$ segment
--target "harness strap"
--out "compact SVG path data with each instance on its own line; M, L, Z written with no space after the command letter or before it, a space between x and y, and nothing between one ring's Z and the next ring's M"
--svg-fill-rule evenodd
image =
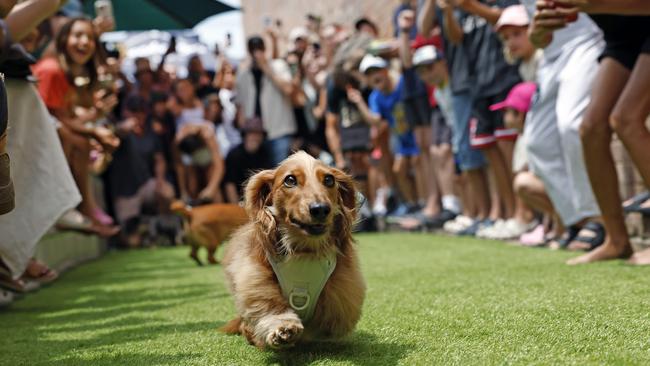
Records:
M334 252L323 258L318 259L304 258L283 258L277 259L269 255L267 257L277 277L284 296L293 310L297 313L300 318L304 323L308 323L313 316L316 304L324 287L336 266L336 253Z

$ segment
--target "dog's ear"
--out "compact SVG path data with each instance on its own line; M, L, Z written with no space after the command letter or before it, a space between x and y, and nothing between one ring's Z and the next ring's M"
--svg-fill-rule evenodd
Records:
M350 210L356 209L357 205L356 199L357 191L356 185L352 177L340 170L335 168L331 168L331 173L334 177L337 182L338 186L338 190L339 196L344 207Z
M246 183L244 197L245 208L250 218L254 220L258 217L260 213L264 212L265 206L269 206L272 200L272 194L271 196L273 182L275 174L275 170L263 170L252 176Z

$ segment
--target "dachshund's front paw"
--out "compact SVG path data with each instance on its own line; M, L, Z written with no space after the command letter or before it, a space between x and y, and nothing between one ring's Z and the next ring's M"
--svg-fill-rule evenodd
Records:
M268 346L275 349L293 347L303 332L304 328L300 321L292 320L283 320L277 329L271 331L266 338L266 342Z

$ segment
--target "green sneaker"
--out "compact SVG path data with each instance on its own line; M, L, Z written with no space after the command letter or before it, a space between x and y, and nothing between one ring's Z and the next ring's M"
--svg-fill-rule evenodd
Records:
M5 214L13 210L15 206L15 195L14 188L10 173L10 162L8 154L5 152L6 140L6 134L0 137L0 215Z

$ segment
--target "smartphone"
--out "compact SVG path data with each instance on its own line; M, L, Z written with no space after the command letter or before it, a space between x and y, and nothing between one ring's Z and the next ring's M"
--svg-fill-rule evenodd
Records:
M111 0L96 0L94 4L96 16L100 16L112 19L114 20L114 16L112 3Z

